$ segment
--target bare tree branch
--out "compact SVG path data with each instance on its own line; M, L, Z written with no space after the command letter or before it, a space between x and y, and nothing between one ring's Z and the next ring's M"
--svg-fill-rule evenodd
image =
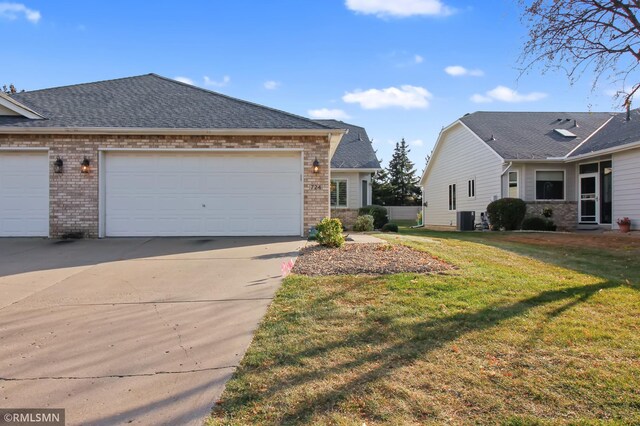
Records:
M523 67L521 72L525 73L537 65L542 65L543 70L563 70L572 85L587 71L593 72L593 90L601 78L605 78L615 85L622 85L622 90L626 89L625 82L636 81L631 90L624 93L622 104L628 106L633 96L640 87L639 77L636 73L637 66L640 61L640 21L637 16L640 11L640 0L519 0L523 10L521 19L528 28L528 40L523 49L520 60Z

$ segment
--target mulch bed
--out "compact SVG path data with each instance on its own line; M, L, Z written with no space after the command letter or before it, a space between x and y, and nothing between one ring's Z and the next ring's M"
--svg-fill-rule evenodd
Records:
M293 269L293 273L312 276L368 274L375 275L402 273L424 273L441 272L453 269L453 267L431 256L426 252L415 250L406 246L381 243L368 243L364 244L346 244L340 248L328 248L320 246L312 246L302 249Z

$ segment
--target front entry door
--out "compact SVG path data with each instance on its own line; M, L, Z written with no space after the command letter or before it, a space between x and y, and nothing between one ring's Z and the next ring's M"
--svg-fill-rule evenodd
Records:
M598 188L598 173L592 173L588 174L580 174L580 194L579 215L581 223L598 223L598 198L599 193Z

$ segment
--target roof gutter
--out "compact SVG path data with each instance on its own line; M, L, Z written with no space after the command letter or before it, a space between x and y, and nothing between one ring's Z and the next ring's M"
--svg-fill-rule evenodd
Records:
M341 138L345 131L340 129L228 129L204 129L182 128L138 128L116 127L0 127L0 134L51 134L106 135L219 135L232 136L236 135L259 136L263 135L268 136L319 136L331 138Z
M512 167L513 163L512 160L503 171L502 170L501 176L505 176L503 175Z

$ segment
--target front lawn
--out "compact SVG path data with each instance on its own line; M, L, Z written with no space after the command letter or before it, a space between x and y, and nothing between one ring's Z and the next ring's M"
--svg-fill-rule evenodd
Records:
M384 235L391 241L423 250L459 268L439 275L404 274L374 277L359 276L321 277L289 276L284 282L245 357L210 418L208 424L336 424L340 425L409 424L640 424L640 239L504 233L443 233L404 229L400 235Z

